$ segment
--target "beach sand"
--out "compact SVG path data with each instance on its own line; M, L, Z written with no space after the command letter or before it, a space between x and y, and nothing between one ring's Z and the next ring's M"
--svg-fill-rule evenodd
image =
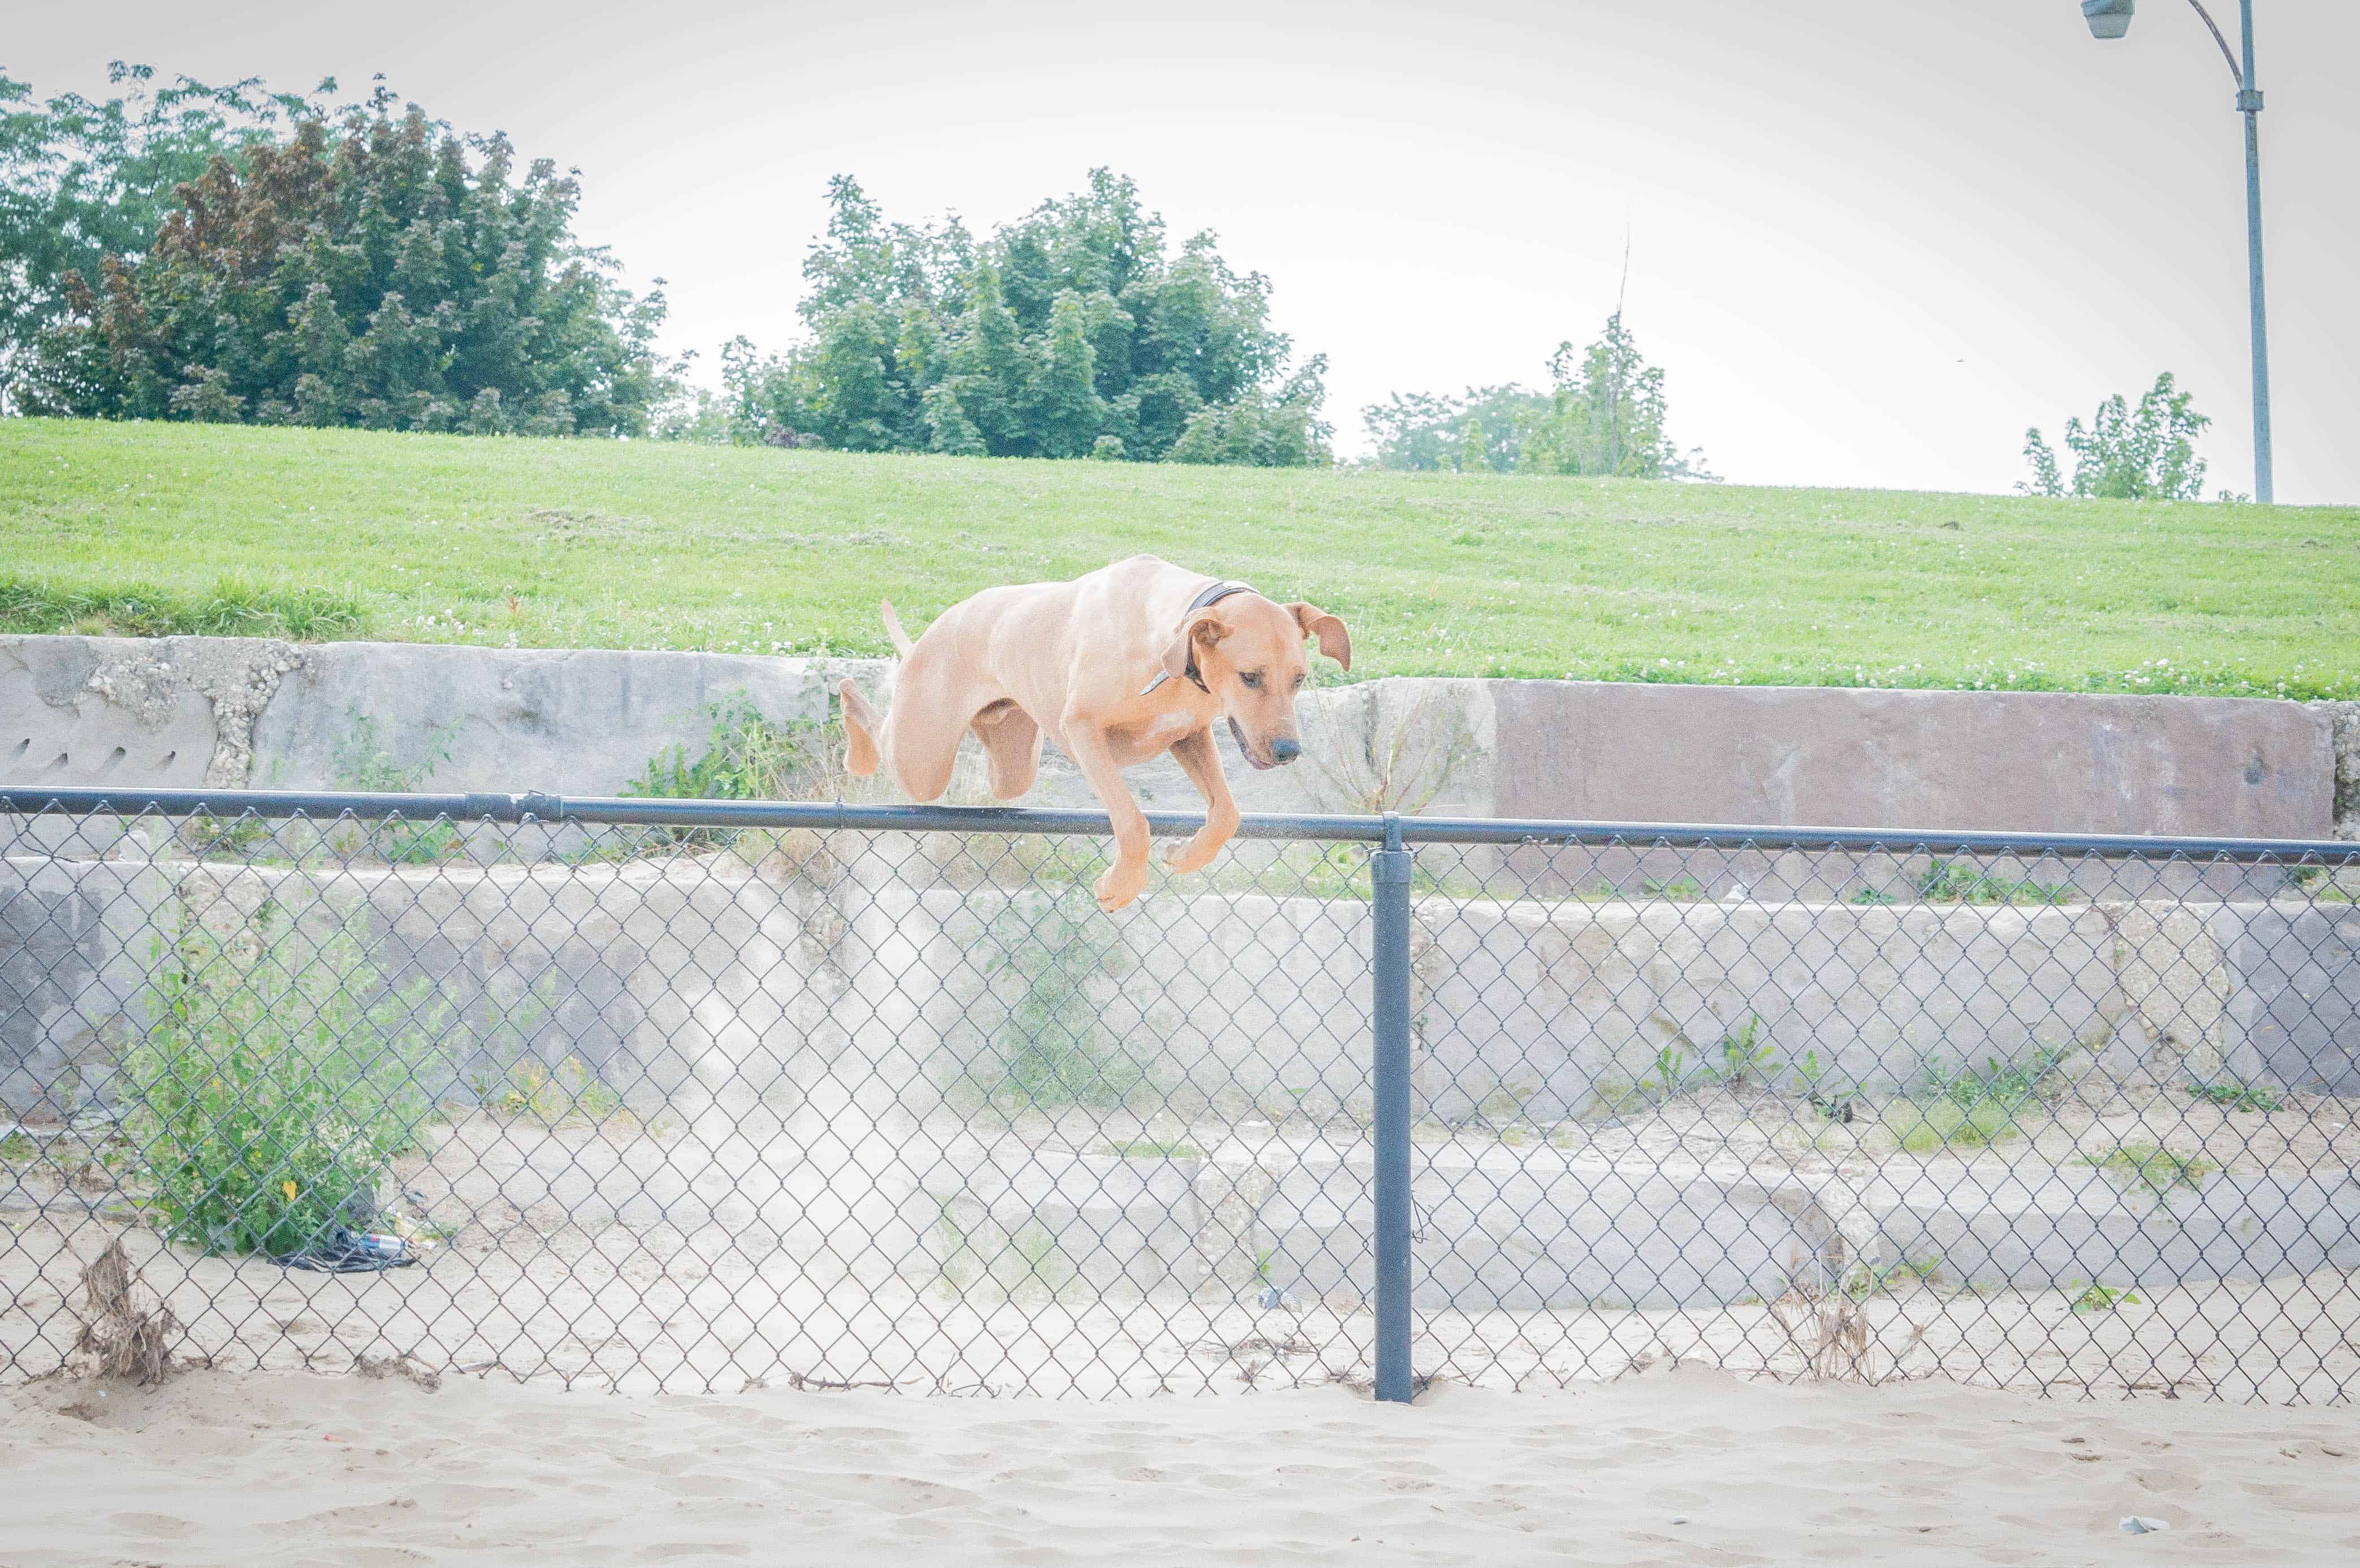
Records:
M1614 1383L1520 1394L1441 1384L1410 1408L1378 1405L1343 1387L1099 1403L761 1389L727 1396L617 1396L492 1379L190 1372L155 1389L60 1377L0 1391L0 1563L11 1568L96 1564L788 1563L2351 1563L2360 1555L2360 1411L2168 1400L2070 1401L1928 1381L1873 1387L1747 1381L1699 1366L1656 1367ZM2117 1526L2130 1513L2167 1521L2169 1531L2133 1538Z

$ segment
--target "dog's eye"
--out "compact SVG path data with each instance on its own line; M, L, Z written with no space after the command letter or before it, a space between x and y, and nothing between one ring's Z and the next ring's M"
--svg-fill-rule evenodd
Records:
M1262 686L1264 678L1261 672L1246 672L1240 674L1240 683L1250 688L1258 688Z
M1294 687L1299 690L1306 683L1306 674L1299 674L1294 677L1293 684Z

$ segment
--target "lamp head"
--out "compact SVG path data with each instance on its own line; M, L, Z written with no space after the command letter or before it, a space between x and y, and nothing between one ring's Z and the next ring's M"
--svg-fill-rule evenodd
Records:
M2133 16L2136 0L2082 0L2081 8L2086 22L2093 37L2101 40L2118 38L2125 35Z

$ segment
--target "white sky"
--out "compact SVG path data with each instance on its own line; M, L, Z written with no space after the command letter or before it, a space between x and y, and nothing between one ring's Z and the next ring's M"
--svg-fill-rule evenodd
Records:
M1176 239L1210 226L1230 263L1273 278L1278 324L1331 360L1329 412L1346 453L1364 446L1358 410L1389 392L1543 378L1554 345L1591 337L1612 304L1627 223L1633 238L1627 320L1667 378L1676 434L1732 481L2005 490L2022 474L2021 437L2171 368L2210 415L2211 486L2252 488L2241 133L2227 70L2186 0L2143 0L2128 38L2095 43L2072 0L1549 0L1451 5L1210 1L1181 7L1000 4L408 5L398 8L128 3L20 9L0 43L0 68L43 92L99 89L111 57L213 79L256 73L291 88L333 73L352 91L378 71L433 115L584 170L583 237L615 247L635 285L669 279L672 347L712 348L733 333L783 346L830 173L853 172L897 219L960 212L979 230L1077 186L1096 163L1133 175ZM2346 0L2256 0L2280 500L2360 502L2360 6ZM2234 41L2237 0L2207 0Z

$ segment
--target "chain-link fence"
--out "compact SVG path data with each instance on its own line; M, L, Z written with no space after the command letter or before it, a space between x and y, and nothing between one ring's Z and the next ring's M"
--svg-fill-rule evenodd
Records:
M1366 1380L1395 1398L1426 1376L1512 1387L1607 1376L1668 1356L1756 1374L1866 1379L1933 1376L2059 1391L2309 1401L2348 1397L2359 1376L2360 846L1320 817L1252 819L1220 861L1109 916L1091 896L1106 819L1083 813L477 796L143 795L0 791L0 1354L17 1377L66 1365L96 1310L83 1271L117 1242L178 1354L228 1365L348 1367L363 1357L629 1388L881 1386L913 1391L1117 1395Z

